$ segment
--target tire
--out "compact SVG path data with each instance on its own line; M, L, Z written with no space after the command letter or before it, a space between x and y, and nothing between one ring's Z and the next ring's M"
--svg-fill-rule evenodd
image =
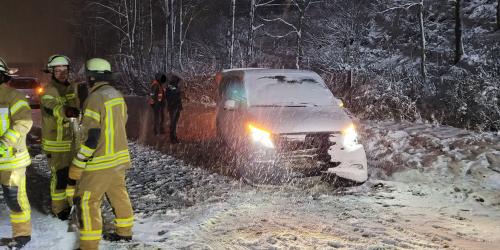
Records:
M325 174L323 175L322 176L322 180L329 183L335 187L338 188L345 187L361 186L364 182L357 182L347 179L343 178L333 174Z

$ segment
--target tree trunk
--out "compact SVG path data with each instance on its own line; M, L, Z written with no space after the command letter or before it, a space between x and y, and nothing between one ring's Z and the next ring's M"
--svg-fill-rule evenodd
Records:
M165 63L165 72L168 72L169 68L169 59L168 61L169 55L169 23L168 19L170 10L169 5L169 0L164 0L165 12L165 49L164 47L165 53L165 59L164 57Z
M425 50L426 50L425 46L426 42L425 37L425 32L424 21L423 17L424 5L423 0L420 1L418 13L420 26L421 38L421 74L424 81L426 81L426 67L425 69L426 59Z
M183 71L182 54L182 49L184 41L183 38L183 1L181 0L179 0L179 32L178 30L179 38L178 57L179 70Z
M235 14L236 4L236 0L231 0L231 24L230 39L229 58L229 67L232 68L233 68L234 53L235 31Z
M305 13L306 9L304 8L300 8L299 12L300 12L299 20L297 28L297 39L296 44L297 42L296 55L296 68L299 69L301 64L303 55L302 40L302 34L303 24L305 16Z
M497 3L497 29L499 29L500 31L500 0L498 0Z
M455 3L455 55L454 64L457 64L461 59L463 55L463 51L462 32L462 22L460 13L461 11L461 0L456 0Z
M148 50L148 53L151 55L153 44L153 31L154 33L153 26L153 15L152 4L152 0L149 1L149 6L150 24L150 42Z
M175 19L174 4L174 0L171 0L170 3L170 20L171 34L171 38L170 47L171 45L170 52L170 70L172 70L174 66L174 57L175 39Z
M250 13L250 22L248 40L248 44L247 59L249 63L253 62L254 39L254 26L255 20L256 0L251 0Z

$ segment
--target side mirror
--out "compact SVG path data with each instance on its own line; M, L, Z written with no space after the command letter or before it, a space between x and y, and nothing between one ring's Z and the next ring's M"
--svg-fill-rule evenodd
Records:
M226 100L224 104L224 109L230 111L231 111L235 110L237 105L236 106L236 101L234 100Z

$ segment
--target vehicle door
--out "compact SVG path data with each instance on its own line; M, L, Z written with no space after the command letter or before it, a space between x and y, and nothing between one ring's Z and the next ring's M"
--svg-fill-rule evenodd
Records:
M243 116L246 106L246 98L243 84L237 77L231 77L222 80L222 88L220 92L220 101L218 107L218 119L219 133L227 140L233 141L242 135L239 135L243 121Z

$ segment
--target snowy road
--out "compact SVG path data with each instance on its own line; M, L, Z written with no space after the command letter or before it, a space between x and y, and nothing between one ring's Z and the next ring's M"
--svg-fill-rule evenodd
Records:
M170 156L137 144L131 143L134 166L128 177L129 188L136 212L136 224L134 228L136 242L124 245L101 242L102 249L344 249L500 249L500 209L499 136L491 133L482 134L444 127L435 127L423 124L377 123L367 122L363 129L364 142L370 158L372 178L362 186L336 190L332 185L314 178L306 179L292 185L276 186L248 186L228 176L217 174L210 161L194 166L185 162L195 162L185 153L161 146L162 150L175 152ZM66 225L46 215L48 197L43 199L43 186L48 182L48 172L43 157L37 157L37 162L30 171L28 182L34 183L29 190L33 208L34 239L26 249L72 249L75 235L66 232ZM0 235L9 235L9 229L5 204L1 203ZM104 215L109 229L109 209Z

